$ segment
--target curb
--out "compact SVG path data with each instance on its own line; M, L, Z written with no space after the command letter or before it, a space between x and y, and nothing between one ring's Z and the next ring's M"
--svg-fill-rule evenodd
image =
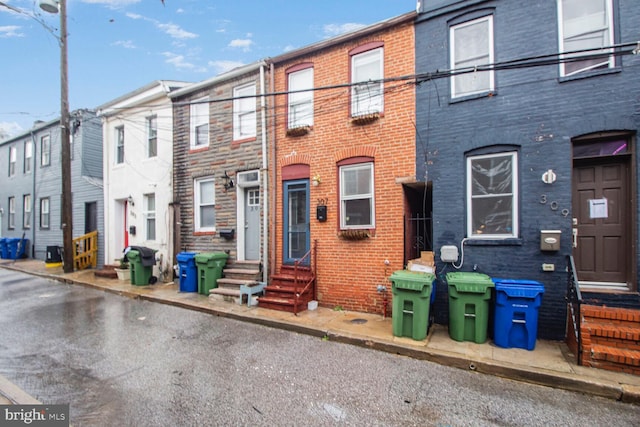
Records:
M9 402L9 404L26 405L38 405L42 403L25 392L20 388L11 382L6 378L0 374L0 404L2 404L2 397L4 396Z
M131 298L173 306L273 328L285 330L320 338L325 337L333 341L431 362L442 365L523 382L597 396L632 404L640 405L640 386L623 384L614 381L598 380L581 377L576 374L550 371L538 368L523 368L503 362L498 363L485 359L475 360L444 351L434 351L426 349L417 349L384 341L369 337L347 334L339 331L325 330L314 327L290 323L286 321L266 318L247 316L241 314L217 310L209 307L195 306L181 301L159 298L151 294L141 294L136 292L112 289L92 283L34 272L30 274L69 284L79 285ZM33 400L27 403L40 403L10 383L0 376L0 397L3 393L8 399L14 394L19 397ZM5 394L3 379L9 384L10 392ZM8 267L13 270L23 271L15 268Z

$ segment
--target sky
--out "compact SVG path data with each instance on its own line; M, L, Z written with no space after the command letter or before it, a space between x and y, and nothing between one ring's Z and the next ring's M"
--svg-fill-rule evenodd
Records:
M69 98L70 110L95 108L157 80L203 81L236 67L281 54L316 42L415 10L417 0L163 0L67 0L68 64ZM51 121L60 117L60 50L58 42L60 17L40 10L37 0L0 0L0 136L14 136L30 129L36 120ZM16 13L4 7L2 3L24 12Z

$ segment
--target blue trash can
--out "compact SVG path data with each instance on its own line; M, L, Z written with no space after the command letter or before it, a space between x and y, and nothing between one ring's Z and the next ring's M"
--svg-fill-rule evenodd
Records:
M18 256L18 245L21 239L19 238L7 238L7 242L8 254L7 258L15 260Z
M3 259L8 259L8 251L7 238L0 238L0 257Z
M197 292L198 290L197 271L195 261L196 252L181 252L176 256L179 267L179 288L181 292Z
M493 279L495 284L496 301L495 306L494 331L494 342L497 346L505 348L520 348L530 350L534 350L537 337L538 323L538 312L544 292L544 286L540 283L535 281L506 279Z

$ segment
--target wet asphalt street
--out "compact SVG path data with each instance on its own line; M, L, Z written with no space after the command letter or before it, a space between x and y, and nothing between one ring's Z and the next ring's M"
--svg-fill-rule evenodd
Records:
M514 382L385 353L150 302L134 300L103 292L0 269L0 373L43 403L70 403L71 423L76 426L296 425L545 426L599 425L636 426L640 417L640 407L554 389Z

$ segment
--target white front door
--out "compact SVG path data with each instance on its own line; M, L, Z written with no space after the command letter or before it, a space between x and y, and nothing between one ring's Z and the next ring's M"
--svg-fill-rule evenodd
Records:
M259 187L245 188L245 199L244 216L245 222L244 226L245 230L244 236L245 250L245 260L260 260L260 191Z

